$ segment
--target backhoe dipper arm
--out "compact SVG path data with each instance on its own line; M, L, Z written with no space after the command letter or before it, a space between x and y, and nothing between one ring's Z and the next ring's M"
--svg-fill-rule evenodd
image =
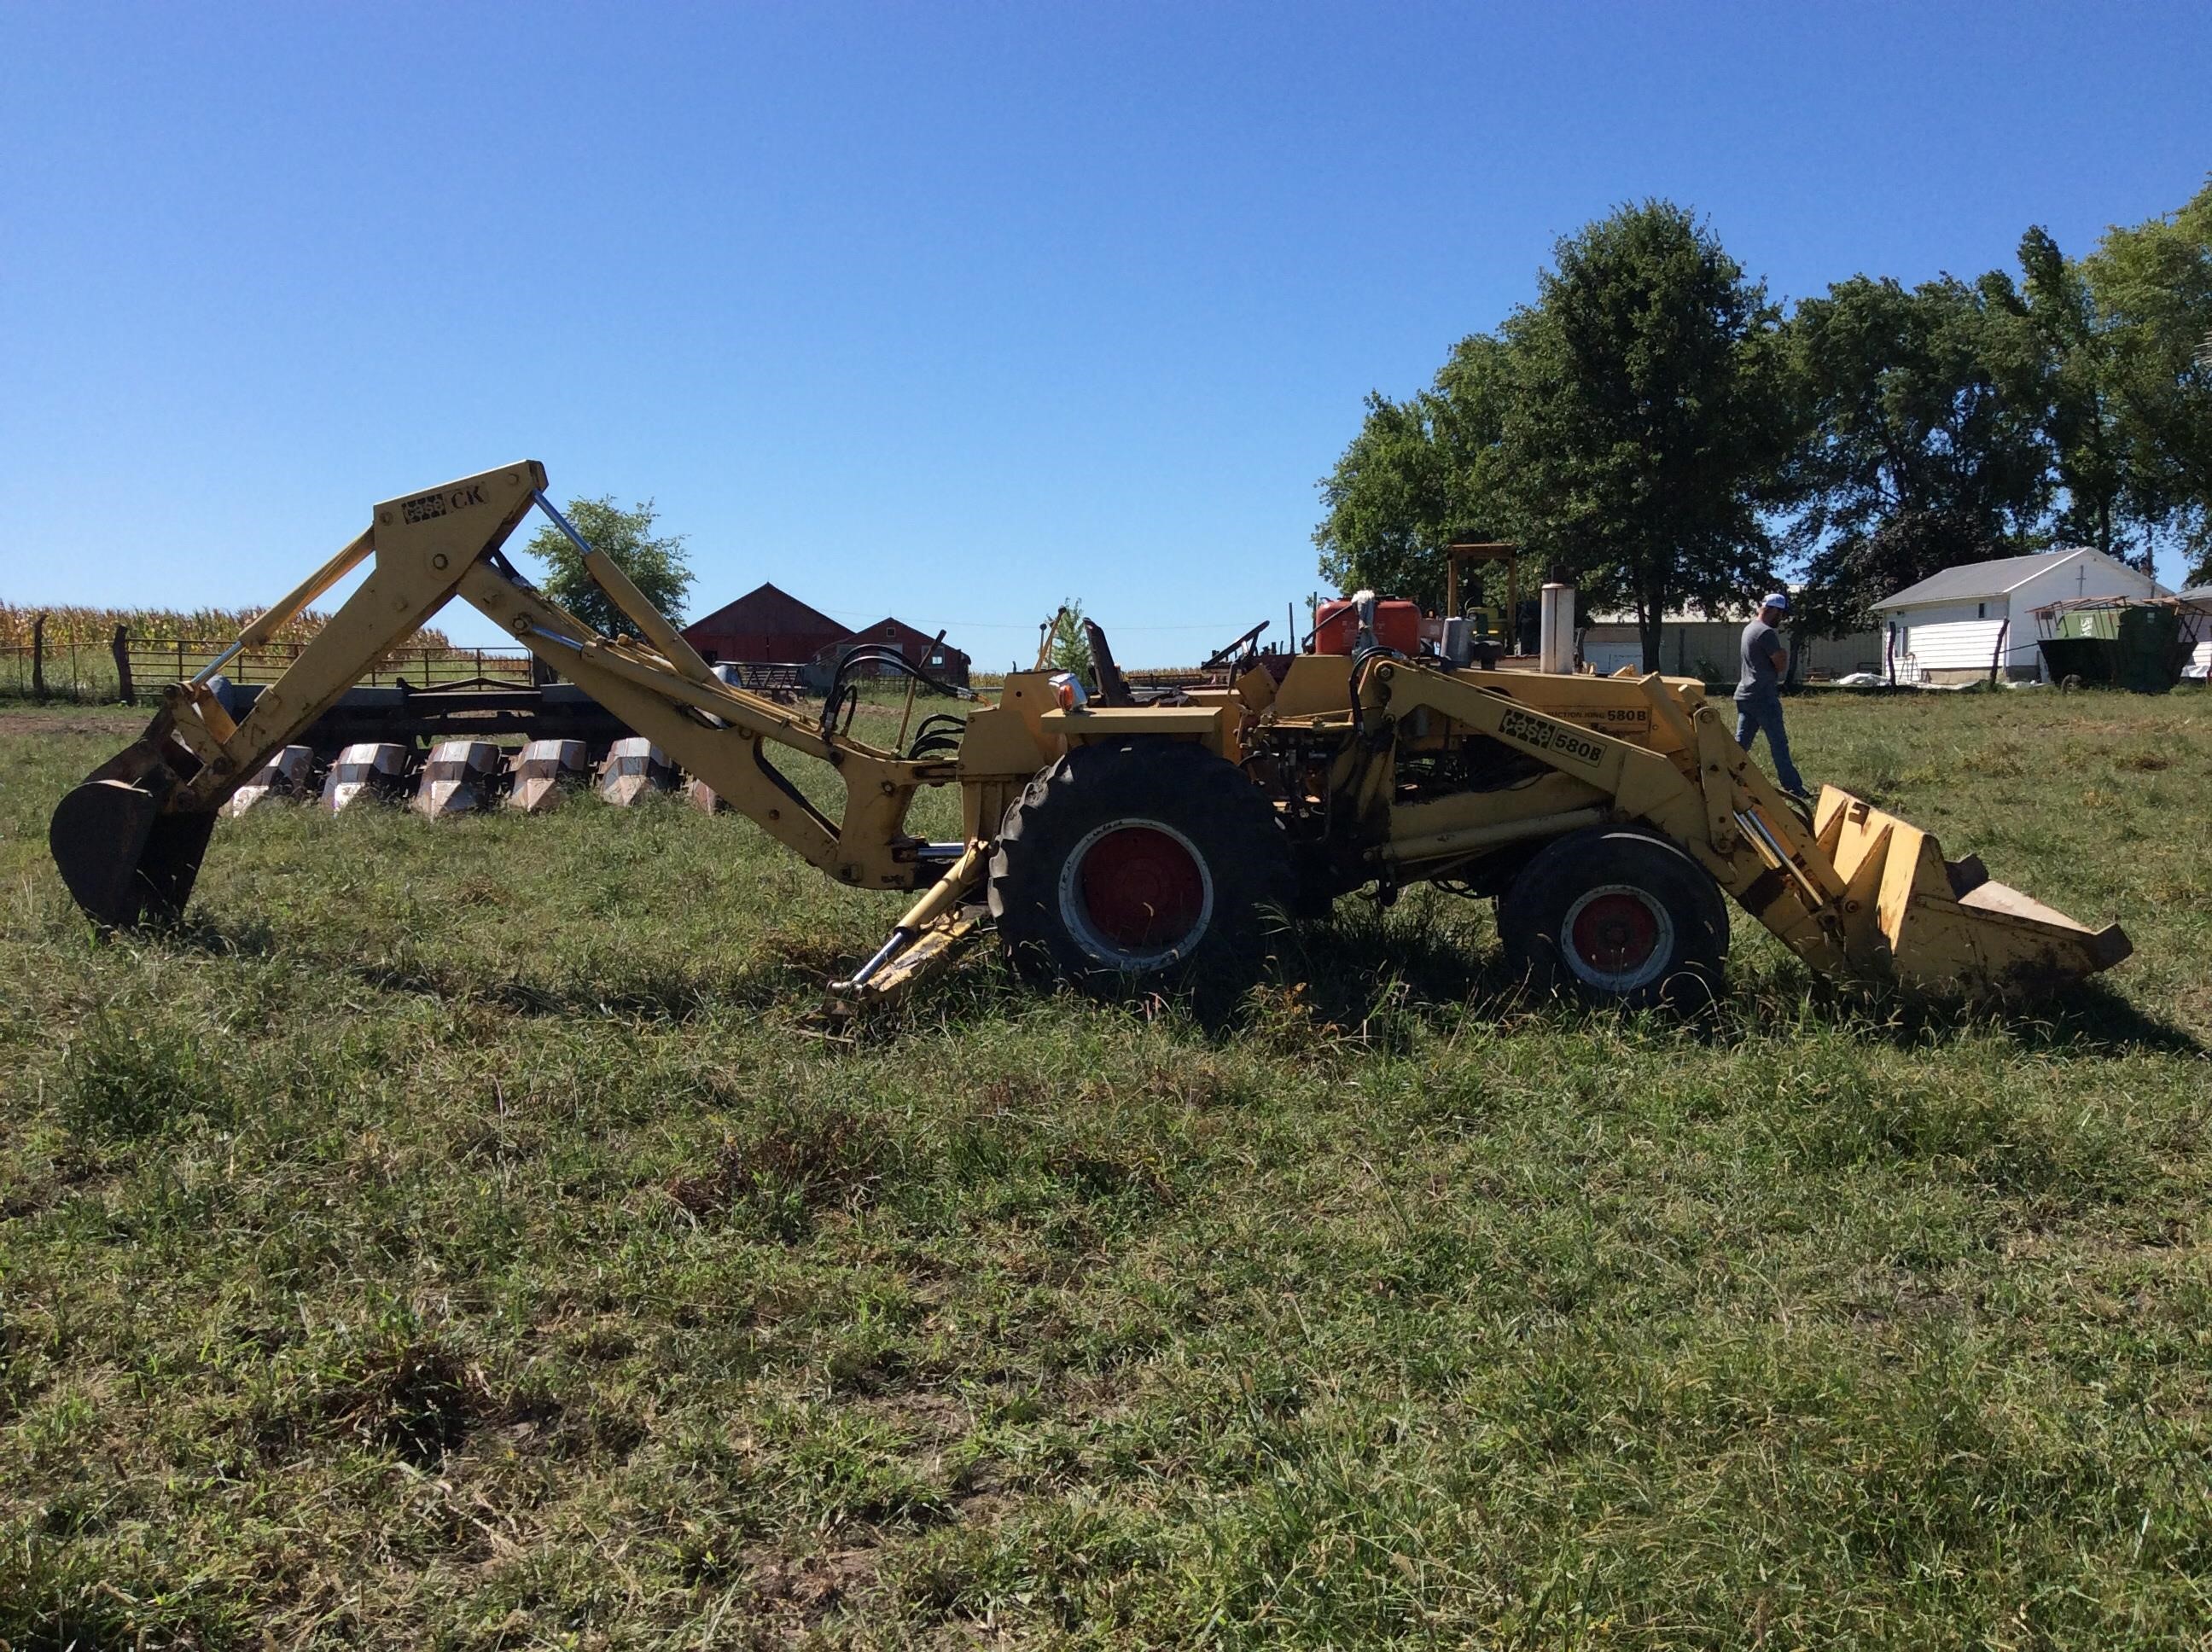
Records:
M143 736L64 797L52 821L50 845L71 895L94 920L114 927L179 914L188 898L216 811L264 761L328 711L367 669L460 595L712 786L719 795L828 874L859 887L914 890L934 879L960 846L935 852L902 830L915 789L953 779L953 763L910 762L841 735L829 735L771 701L722 683L617 569L586 547L586 568L662 652L630 641L605 638L537 592L507 563L501 549L533 504L574 534L545 499L543 466L528 460L377 505L370 528L258 621L189 683L170 686ZM222 663L289 621L370 556L371 574L236 723L208 683ZM769 763L763 747L773 740L833 765L848 790L842 817L834 822Z
M910 762L836 733L824 737L814 723L718 679L695 680L634 643L599 636L519 579L485 562L465 575L459 593L639 733L645 735L785 846L841 882L869 888L911 890L931 879L960 846L933 857L927 845L905 833L902 824L918 787L953 780L954 762ZM835 766L848 799L841 820L831 821L772 764L764 749L772 741Z

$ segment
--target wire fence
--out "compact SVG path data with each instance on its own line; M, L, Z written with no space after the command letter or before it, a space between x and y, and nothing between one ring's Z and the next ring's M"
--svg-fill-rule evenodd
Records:
M136 642L126 637L106 644L69 636L23 644L0 645L0 696L91 704L152 699L167 684L189 679L221 654L230 641L185 640ZM401 647L380 658L357 680L362 685L432 687L479 680L526 686L534 682L532 656L522 647L459 647L447 645ZM222 674L236 683L268 683L283 675L309 645L304 642L274 642L242 653L223 664Z
M190 679L230 646L230 639L134 641L126 635L105 642L75 635L48 636L40 643L0 643L0 698L98 705L156 700L164 686ZM388 652L356 679L360 685L427 688L477 682L525 686L548 680L526 648L515 647L466 647L445 645L404 646ZM248 650L223 663L222 674L234 683L265 685L279 677L310 645L284 641ZM796 688L781 681L782 674L798 677L797 665L748 666L738 665L748 686L757 689ZM1129 683L1139 687L1173 687L1200 679L1195 670L1126 671ZM994 692L1004 683L1002 673L975 672L969 686ZM775 680L752 681L755 673L777 674Z

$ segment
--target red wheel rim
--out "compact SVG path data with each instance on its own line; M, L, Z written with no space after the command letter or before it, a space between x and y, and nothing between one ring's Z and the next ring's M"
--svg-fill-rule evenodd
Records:
M1207 902L1204 874L1194 856L1176 835L1146 826L1129 823L1108 831L1089 844L1079 869L1079 886L1088 924L1108 944L1131 955L1170 949L1188 938L1200 924Z
M1594 975L1607 977L1633 977L1649 964L1661 941L1660 922L1648 902L1632 892L1618 890L1601 892L1582 904L1574 914L1569 938L1575 952Z

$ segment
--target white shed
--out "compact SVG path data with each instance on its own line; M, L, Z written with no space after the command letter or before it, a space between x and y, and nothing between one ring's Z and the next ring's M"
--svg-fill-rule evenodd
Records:
M2185 674L2192 680L2212 681L2212 583L2183 590L2179 594L2180 602L2197 611L2194 635L2197 639Z
M1889 629L1887 649L1899 683L1956 683L1988 677L1994 667L2012 679L2035 679L2042 674L2034 610L2054 603L2083 598L2166 595L2150 576L2094 549L2082 547L1953 566L1874 604L1874 611Z
M1661 626L1659 668L1662 671L1734 683L1739 671L1741 632L1754 610L1745 610L1731 614L1708 615L1674 610L1664 615ZM1793 678L1819 681L1862 671L1879 672L1882 668L1884 633L1872 629L1836 638L1804 636L1784 623L1785 645L1790 653ZM1600 613L1577 634L1580 659L1601 676L1626 666L1640 671L1643 659L1641 633L1632 613Z

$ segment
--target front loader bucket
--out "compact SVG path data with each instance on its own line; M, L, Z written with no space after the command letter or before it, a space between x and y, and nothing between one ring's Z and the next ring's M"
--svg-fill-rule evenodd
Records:
M1823 787L1814 822L1819 843L1845 885L1846 950L1860 969L1887 969L1907 986L1923 992L2026 994L2045 992L2110 968L2131 955L2131 943L2116 923L2094 931L2006 885L1990 881L1977 859L1947 863L1934 835L1832 787Z
M212 812L162 813L157 799L148 790L119 779L91 780L66 793L52 817L49 847L64 883L80 908L105 928L123 928L179 918L189 897L216 819Z

